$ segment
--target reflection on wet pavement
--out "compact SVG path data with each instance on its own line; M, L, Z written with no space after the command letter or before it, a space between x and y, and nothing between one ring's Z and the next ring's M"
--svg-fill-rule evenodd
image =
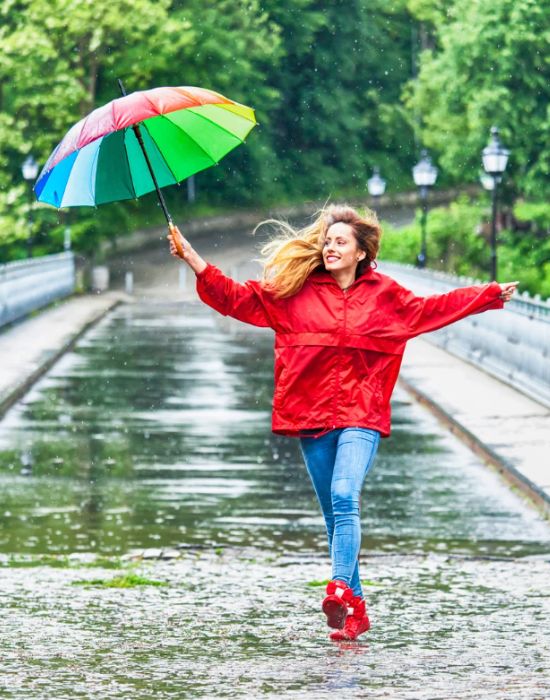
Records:
M0 544L2 625L0 685L6 698L93 697L324 697L343 691L355 697L428 698L541 698L549 696L550 530L547 525L460 444L400 391L395 394L393 437L384 441L363 493L362 573L374 627L364 640L346 645L330 643L318 609L323 587L314 584L330 576L323 523L295 440L271 435L272 337L270 331L228 324L198 304L173 305L157 302L121 307L92 331L8 414L0 426ZM181 548L181 559L140 562L131 568L170 585L122 590L70 585L74 580L113 576L113 571L83 565L93 555L121 563L121 555L152 548ZM69 556L56 568L47 564L60 555Z

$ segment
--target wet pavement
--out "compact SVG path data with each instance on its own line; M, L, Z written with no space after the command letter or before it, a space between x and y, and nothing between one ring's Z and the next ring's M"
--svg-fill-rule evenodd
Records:
M271 435L272 333L226 322L200 304L149 300L119 307L83 338L0 423L0 697L47 698L327 697L337 695L376 698L550 698L550 527L405 393L395 392L393 434L382 446L363 493L362 573L373 629L357 642L333 644L319 610L323 582L330 574L323 523L295 440ZM112 588L90 582L140 574L149 585ZM170 551L174 559L131 559L145 550Z

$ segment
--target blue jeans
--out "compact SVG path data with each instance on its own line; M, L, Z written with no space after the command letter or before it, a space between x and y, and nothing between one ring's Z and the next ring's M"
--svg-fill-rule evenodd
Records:
M327 531L329 551L332 561L332 578L344 581L353 589L354 595L363 596L359 575L359 555L361 540L360 511L360 494L364 480L374 461L380 439L380 432L371 429L350 427L333 430L317 438L300 437L301 451L323 513Z

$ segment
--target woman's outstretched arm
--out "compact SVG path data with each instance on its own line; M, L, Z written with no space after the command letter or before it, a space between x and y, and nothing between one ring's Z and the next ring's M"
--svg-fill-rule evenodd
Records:
M423 333L433 331L448 325L468 316L489 310L502 308L505 302L510 300L519 282L502 283L492 282L485 284L458 288L446 293L423 297L414 295L411 291L402 287L398 288L398 305L396 311L400 321L401 328L404 338L408 339Z
M248 281L243 284L236 282L222 273L217 267L207 262L195 251L191 245L183 236L176 226L173 234L169 232L170 252L173 256L183 260L192 268L196 275L196 284L197 292L201 300L223 315L228 315L241 321L252 325L264 327L272 327L271 323L263 303L259 281ZM179 235L179 247L174 240L174 235Z

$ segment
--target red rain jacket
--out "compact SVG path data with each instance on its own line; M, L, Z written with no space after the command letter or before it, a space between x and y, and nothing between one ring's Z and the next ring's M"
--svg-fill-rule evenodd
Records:
M419 334L435 330L475 313L503 307L500 285L495 282L455 289L447 293L424 297L417 296L388 276L369 268L344 292L330 274L321 267L311 273L299 293L284 299L277 299L257 281L251 280L241 285L226 276L216 267L208 262L206 269L196 275L197 292L203 301L220 313L256 326L271 327L275 332L275 387L273 399L272 428L274 433L297 437L305 429L319 429L318 434L340 427L364 427L379 431L384 438L390 434L390 400L398 375L406 342Z

